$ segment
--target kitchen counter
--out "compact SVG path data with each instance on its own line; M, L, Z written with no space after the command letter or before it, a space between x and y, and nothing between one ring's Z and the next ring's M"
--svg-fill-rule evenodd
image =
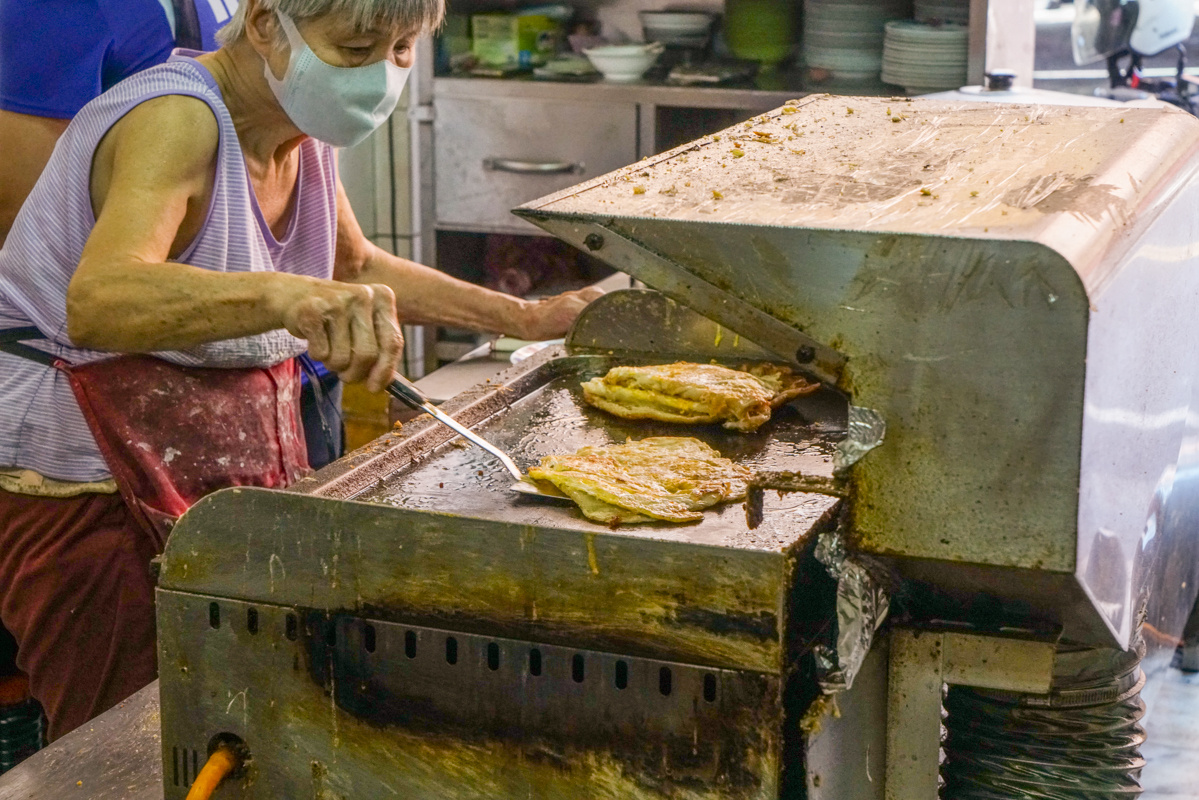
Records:
M0 800L59 800L64 797L81 800L163 800L158 682L155 681L117 706L39 752L0 777Z
M492 78L468 77L437 77L434 82L437 97L507 97L549 100L577 101L584 98L591 102L632 103L655 106L701 108L741 108L757 111L779 106L794 98L813 92L846 93L849 89L855 94L893 94L901 90L878 83L841 86L805 84L795 76L767 75L753 81L713 86L683 86L651 81L616 83L599 80L592 82L543 80L530 77Z
M447 75L434 78L435 91L440 97L532 97L544 99L578 100L584 97L594 102L628 102L669 107L766 109L776 107L796 98L813 93L823 93L865 96L902 94L902 89L876 80L858 81L832 80L816 82L807 77L807 70L759 74L755 79L717 84L680 85L653 78L632 82L612 82L597 78L592 80L555 80L524 74L500 78L493 78L465 75Z

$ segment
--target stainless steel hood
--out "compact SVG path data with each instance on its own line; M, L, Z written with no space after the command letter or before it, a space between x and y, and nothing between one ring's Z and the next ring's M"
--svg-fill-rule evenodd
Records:
M519 215L636 277L729 329L837 384L857 405L876 409L887 421L887 442L854 467L851 512L857 547L893 558L908 576L967 606L980 594L996 598L1006 610L1064 625L1068 639L1126 647L1155 575L1154 559L1168 558L1185 536L1163 521L1148 537L1146 520L1160 512L1197 426L1191 376L1198 350L1199 220L1199 121L1176 110L1009 106L892 99L816 96L516 210ZM1194 599L1194 582L1180 576L1150 592Z

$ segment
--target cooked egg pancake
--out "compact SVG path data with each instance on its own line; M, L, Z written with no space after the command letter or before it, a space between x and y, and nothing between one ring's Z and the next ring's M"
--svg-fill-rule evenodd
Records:
M688 424L723 423L723 427L744 432L754 431L769 420L773 409L798 396L816 391L820 386L792 373L788 368L770 364L751 365L738 370L716 365L680 362L666 365L613 367L605 376L582 383L584 398L591 405L625 419L645 419Z
M574 454L547 456L528 473L533 479L548 481L573 499L588 519L607 524L617 524L652 521L690 522L702 519L702 511L719 503L744 498L750 471L721 456L716 450L695 439L683 437L654 437L605 447L584 447Z

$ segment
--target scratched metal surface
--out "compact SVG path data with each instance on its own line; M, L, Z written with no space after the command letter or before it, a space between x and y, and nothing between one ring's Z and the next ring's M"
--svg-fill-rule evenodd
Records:
M654 436L694 436L736 462L751 469L786 470L826 476L832 475L832 453L845 431L845 401L834 392L824 391L781 408L767 425L750 435L728 431L718 426L682 426L646 421L625 421L586 405L579 383L606 370L606 360L579 359L577 369L558 376L513 401L509 408L473 428L501 448L505 449L525 472L545 455L571 453L584 446L598 446ZM511 479L490 455L457 439L438 447L419 461L382 479L355 500L559 529L612 532L609 527L587 521L572 504L541 501L510 492ZM797 494L768 498L765 524L752 531L747 527L741 502L706 511L703 522L688 524L655 523L621 526L618 533L699 543L770 549L789 546L828 512L834 501L819 495Z
M1129 109L987 104L925 100L814 95L725 130L522 207L564 214L633 216L695 222L759 225L1044 241L1087 274L1097 254L1174 181L1168 160L1136 153L1183 153L1199 143L1199 131L1188 115L1170 107Z

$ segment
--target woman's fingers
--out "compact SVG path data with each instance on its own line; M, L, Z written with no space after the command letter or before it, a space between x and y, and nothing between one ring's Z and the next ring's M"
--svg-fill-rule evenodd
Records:
M388 286L374 286L373 324L379 351L366 382L370 391L382 391L392 379L403 348L403 337L397 319L394 294Z
M603 290L596 287L587 287L583 289L568 292L538 301L530 306L526 318L523 338L535 340L555 338L564 335L584 308L591 302L603 294Z
M373 320L373 300L368 305L358 300L353 305L348 319L352 345L349 364L340 377L349 382L363 381L370 373L375 364L379 351Z
M403 339L396 316L394 295L389 287L381 285L359 285L321 281L287 313L286 327L296 336L307 340L310 354L349 382L366 381L373 392L383 389L391 379L403 347Z
M330 356L330 339L327 327L327 305L321 297L312 297L299 304L290 322L287 327L292 334L307 341L311 356L320 361L327 361Z
M353 342L350 324L349 310L344 303L331 312L326 322L330 345L329 354L324 362L328 368L340 374L348 370L351 365L352 344Z

